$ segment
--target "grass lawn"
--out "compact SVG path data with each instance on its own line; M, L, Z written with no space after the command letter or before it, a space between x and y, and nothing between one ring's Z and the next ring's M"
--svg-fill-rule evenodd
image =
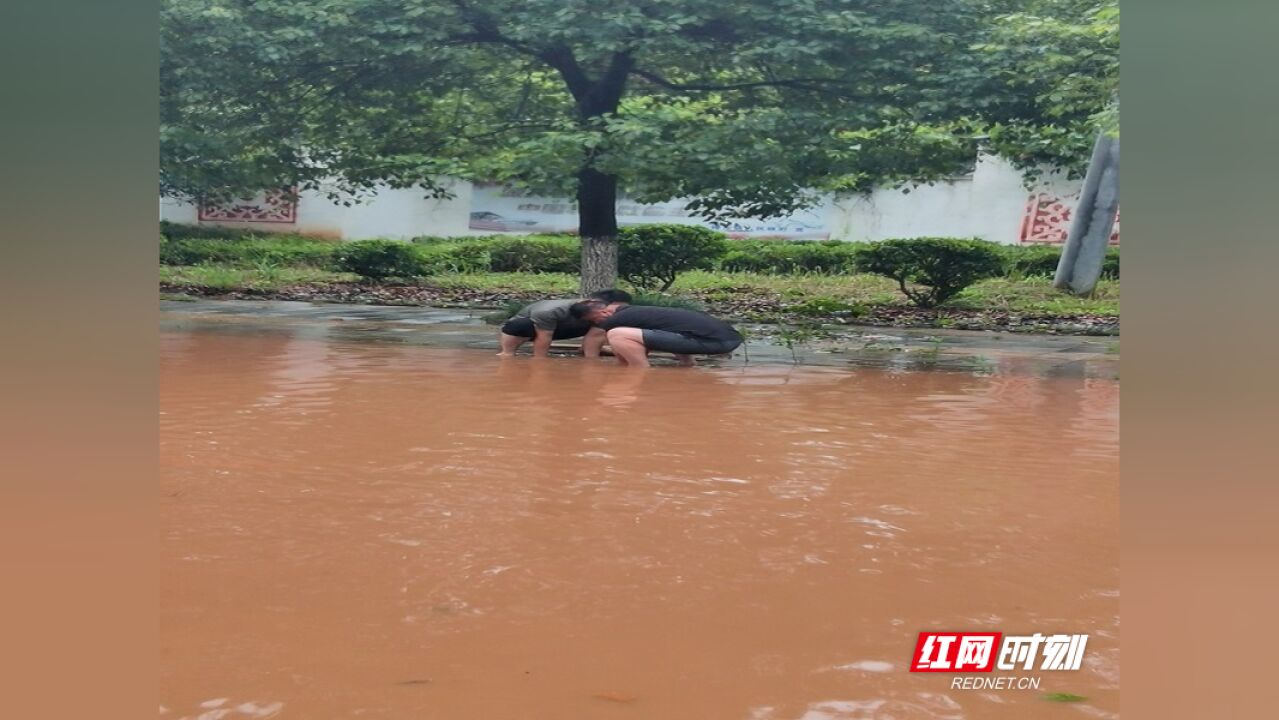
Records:
M680 277L671 291L695 293L709 300L730 293L751 292L775 294L797 302L817 298L832 298L849 303L869 306L888 305L910 305L892 280L873 275L769 275L746 273L716 273L699 271L688 273ZM1064 315L1082 314L1119 315L1119 281L1102 280L1092 298L1075 297L1052 288L1050 278L1036 277L1019 279L1000 278L983 281L967 289L943 307Z
M221 290L232 290L246 288L266 290L278 289L299 284L339 282L353 282L358 280L358 276L348 273L339 273L313 268L264 266L260 268L247 268L224 265L207 264L188 266L160 266L160 283L200 287Z
M672 294L690 296L708 303L746 299L754 296L787 305L818 299L871 307L909 305L892 280L871 275L774 275L701 271L682 274L671 290ZM1092 298L1080 298L1052 289L1049 278L1038 277L1021 279L997 278L978 283L951 301L945 308L1059 316L1080 315L1119 316L1119 281L1102 280ZM357 282L356 275L315 269L268 266L248 268L209 264L196 266L160 266L160 281L169 285L197 287L229 291L238 289L273 290L315 284ZM563 273L494 273L439 274L420 281L423 287L522 297L539 295L570 296L577 291L577 276Z

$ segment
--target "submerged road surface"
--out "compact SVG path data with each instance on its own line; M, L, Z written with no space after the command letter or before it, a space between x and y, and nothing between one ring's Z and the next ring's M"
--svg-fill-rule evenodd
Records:
M762 365L635 371L575 359L500 360L485 349L334 340L283 333L234 333L173 329L162 334L162 466L161 718L285 718L801 720L1115 717L1118 710L1118 383L1107 379ZM907 672L922 630L1089 634L1081 670L994 673L1039 679L1039 689L952 690L950 674ZM1088 699L1075 703L1050 702L1047 693L1072 693Z

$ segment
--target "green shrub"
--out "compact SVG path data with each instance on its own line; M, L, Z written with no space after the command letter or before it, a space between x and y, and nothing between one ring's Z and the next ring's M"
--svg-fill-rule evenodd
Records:
M1054 276L1063 250L1060 246L1044 246L1007 246L1005 250L1008 258L1008 273L1012 276L1021 277ZM1119 248L1112 247L1107 250L1102 269L1102 278L1118 280L1120 276Z
M213 226L174 223L167 221L160 221L160 235L171 240L177 240L193 238L198 239L212 239L235 240L256 236L259 234L245 228Z
M1050 276L1055 273L1061 254L1061 248L1052 246L1007 246L1004 250L1007 257L1007 271L1010 276L1017 277L1027 277Z
M169 239L162 243L160 249L160 263L166 265L193 265L205 263L218 263L247 268L263 263L289 267L308 267L329 268L339 244L292 237L275 236L260 238L222 239L196 238Z
M692 299L657 293L637 293L633 295L631 305L646 306L669 307L700 311L704 311L704 305Z
M333 267L335 257L341 246L336 243L321 243L301 241L291 241L262 244L263 246L251 248L248 253L248 259L255 264L263 262L289 267L308 267L328 269Z
M912 302L921 307L933 307L945 302L967 287L980 280L1003 275L1005 268L1005 255L997 244L974 239L930 238L889 240L870 244L858 252L856 264L859 271L886 276L897 281L901 290ZM927 290L922 291L910 288L908 283L925 286Z
M1102 275L1103 278L1118 280L1120 279L1120 251L1118 247L1108 248L1105 259L1103 262Z
M161 243L159 251L159 261L161 265L193 265L208 260L205 254L190 247L187 242L172 240L166 240Z
M423 261L423 274L483 272L489 270L491 259L488 251L479 245L469 244L441 244L412 247Z
M341 245L335 257L335 265L339 270L357 274L364 278L375 280L381 280L391 277L411 278L425 276L430 269L427 262L415 247L411 243L387 240L362 240Z
M580 269L580 241L572 236L498 236L468 241L467 245L477 245L486 249L491 259L489 270L496 272L552 272L577 273Z
M758 240L736 240L730 242L720 264L723 270L733 272L750 272L776 274L814 273L831 274L842 274L854 271L857 244L837 242L776 241Z
M414 237L411 241L429 253L436 249L447 248L465 248L462 252L470 257L479 257L481 253L486 253L490 264L485 269L495 272L551 272L578 273L580 268L580 242L576 237L563 235L494 235L481 237L459 238L447 238L431 236Z
M650 224L632 226L620 229L618 242L619 256L619 274L641 291L652 290L665 291L672 285L680 272L695 269L710 269L723 255L727 246L723 234L702 227L671 224Z

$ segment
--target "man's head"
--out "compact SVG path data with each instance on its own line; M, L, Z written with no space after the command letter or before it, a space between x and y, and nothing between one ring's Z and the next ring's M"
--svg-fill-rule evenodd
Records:
M588 297L591 299L599 300L606 304L619 303L628 303L632 302L632 298L631 294L619 289L605 289L593 293Z
M569 310L570 316L575 319L597 324L610 316L625 303L609 303L596 299L589 299L573 304Z

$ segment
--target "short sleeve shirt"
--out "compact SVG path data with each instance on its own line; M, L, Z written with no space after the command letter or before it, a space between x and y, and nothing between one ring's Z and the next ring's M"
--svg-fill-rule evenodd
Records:
M572 305L579 301L575 299L565 299L563 300L546 300L533 303L527 306L516 313L516 317L528 317L533 323L535 328L548 331L553 331L558 327L581 323L570 316L569 309Z

